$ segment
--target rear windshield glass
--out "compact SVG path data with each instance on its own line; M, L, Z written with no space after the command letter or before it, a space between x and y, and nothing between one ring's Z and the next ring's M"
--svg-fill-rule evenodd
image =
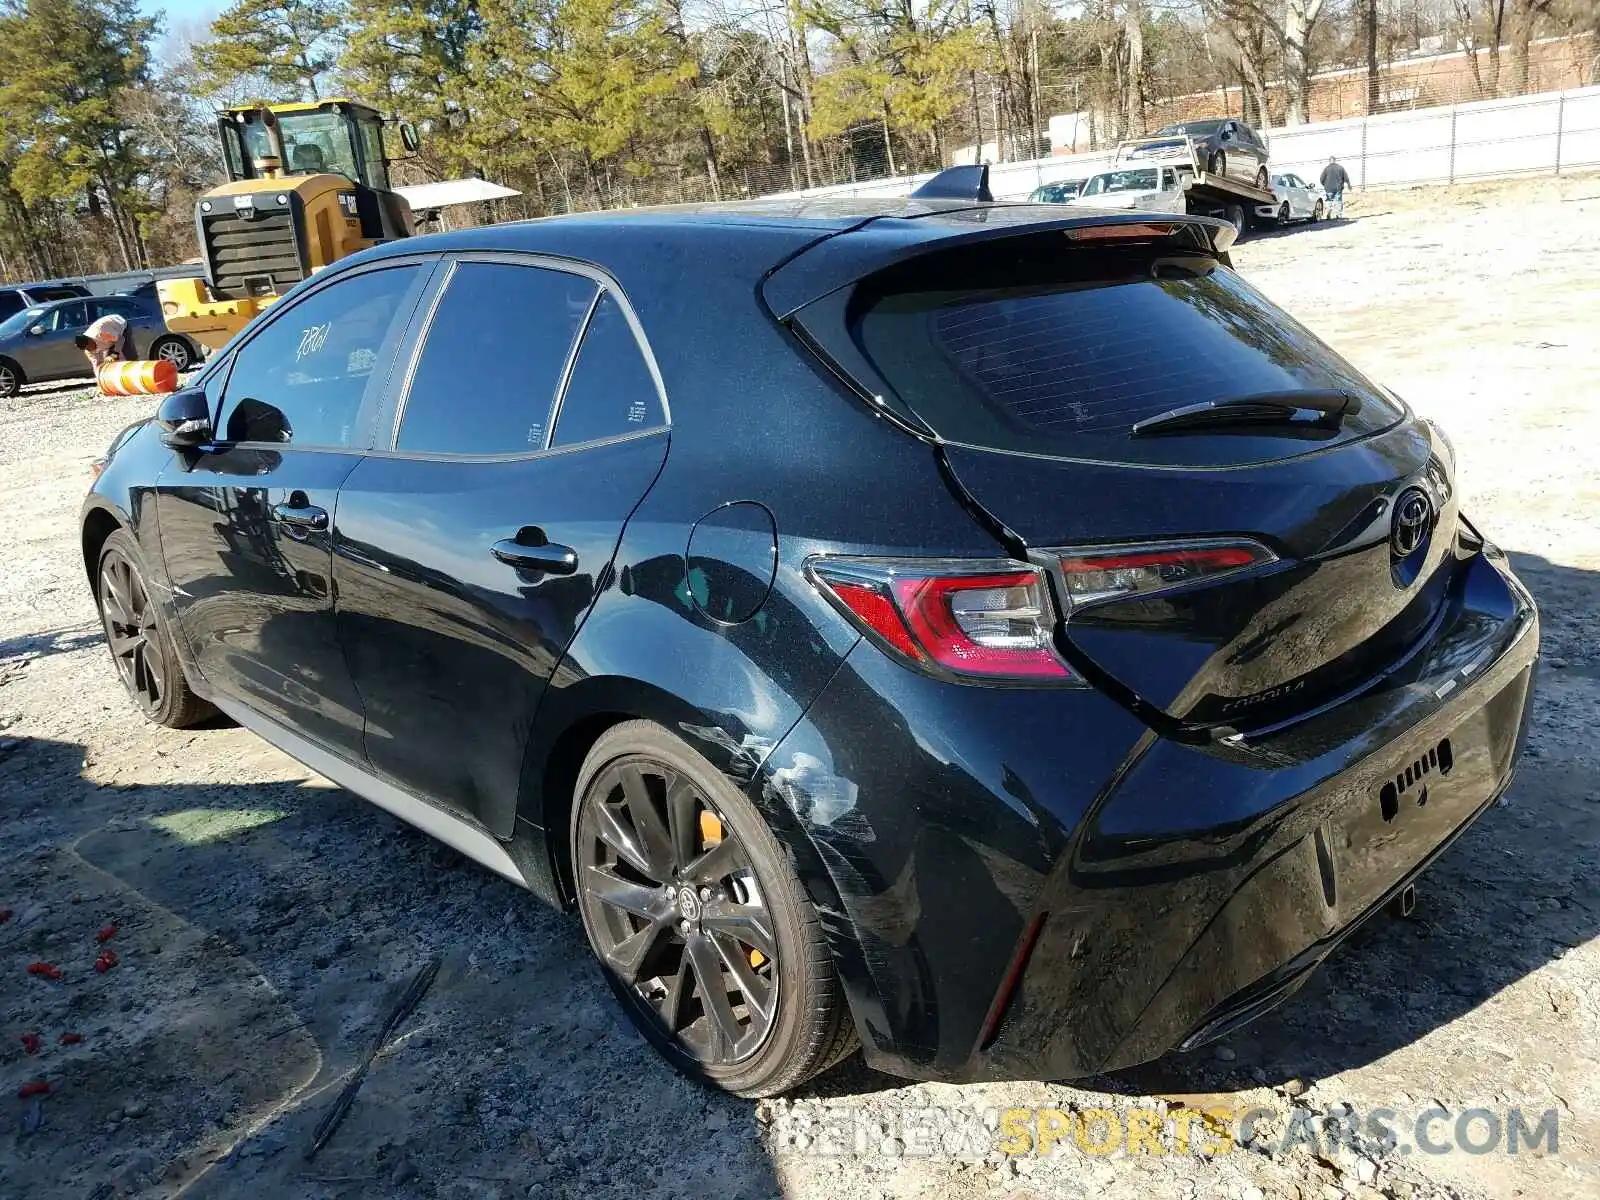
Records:
M1160 460L1172 457L1153 448L1158 439L1130 437L1133 423L1187 405L1246 397L1336 391L1356 396L1363 407L1338 430L1306 421L1305 428L1272 429L1270 438L1345 438L1389 426L1403 411L1322 342L1216 260L1190 251L1166 256L1152 249L1044 251L1036 245L1026 252L952 252L882 276L858 290L847 317L854 342L904 406L947 440L1033 453ZM1312 447L1261 447L1258 436L1245 435L1226 458L1272 457Z
M1205 136L1217 131L1223 123L1221 119L1215 120L1204 120L1170 125L1157 131L1155 136L1180 135L1187 133L1192 136Z
M1156 167L1124 170L1097 175L1089 179L1081 194L1086 197L1112 192L1154 190L1158 188L1158 173Z

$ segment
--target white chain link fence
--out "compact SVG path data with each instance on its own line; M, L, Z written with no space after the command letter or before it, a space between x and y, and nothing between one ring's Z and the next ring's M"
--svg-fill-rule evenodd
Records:
M1599 86L1349 119L1267 131L1273 170L1294 172L1314 180L1330 156L1339 157L1357 188L1399 186L1600 168L1600 90ZM990 187L997 200L1020 200L1043 184L1083 178L1110 164L1111 151L991 165ZM782 193L786 196L904 196L932 176L921 174Z

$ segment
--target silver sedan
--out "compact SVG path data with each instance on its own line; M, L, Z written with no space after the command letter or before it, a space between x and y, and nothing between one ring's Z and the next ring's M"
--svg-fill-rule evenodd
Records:
M1286 172L1271 175L1271 184L1276 204L1256 206L1257 218L1274 221L1281 225L1297 220L1321 221L1327 210L1326 194L1319 184L1305 181L1296 174Z

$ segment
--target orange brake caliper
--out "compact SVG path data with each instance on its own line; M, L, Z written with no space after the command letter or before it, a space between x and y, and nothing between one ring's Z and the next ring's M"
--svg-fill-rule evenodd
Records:
M707 809L702 809L699 815L699 831L703 843L702 852L724 841L724 831L722 822L716 814ZM758 967L767 960L760 950L750 947L749 952L749 961L753 967Z

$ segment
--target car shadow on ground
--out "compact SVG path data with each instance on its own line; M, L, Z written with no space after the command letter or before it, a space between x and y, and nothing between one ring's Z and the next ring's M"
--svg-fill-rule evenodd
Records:
M772 1196L782 1191L752 1104L711 1093L676 1076L626 1023L599 975L577 923L352 795L317 781L100 785L81 776L85 748L75 743L21 738L0 753L0 799L13 849L0 869L0 958L16 968L0 977L0 1007L13 1034L42 1033L38 1055L0 1057L0 1097L40 1079L52 1087L39 1101L3 1099L22 1134L0 1166L0 1194L26 1179L32 1196L101 1194L159 1185L191 1196L452 1194L500 1197L572 1190L585 1196ZM1494 808L1424 876L1412 918L1377 917L1339 950L1301 994L1221 1045L1080 1085L1135 1094L1229 1092L1295 1077L1312 1081L1368 1065L1449 1024L1600 931L1600 805L1553 713L1594 709L1600 674L1579 657L1581 625L1600 609L1600 576L1520 555L1515 562L1546 612L1546 656L1568 666L1544 669L1528 754L1505 806ZM315 1160L305 1159L315 1128L364 1057L406 982L433 960L440 972L412 1015L382 1044L344 1121ZM798 1091L796 1098L841 1100L903 1086L855 1057ZM111 928L112 968L95 972L96 932ZM29 960L55 962L65 977L51 982L23 972Z
M578 923L352 795L319 782L102 786L81 777L83 745L17 738L0 755L0 807L12 824L49 821L53 835L0 867L0 901L17 919L0 921L0 959L17 967L0 978L8 1046L32 1030L43 1038L37 1055L0 1055L0 1106L24 1134L0 1161L0 1194L112 1196L155 1187L192 1196L446 1195L468 1197L554 1195L771 1197L780 1191L750 1103L709 1092L677 1076L628 1025L600 977ZM361 1061L405 985L430 960L439 972L414 1012L381 1047L348 1113L320 1154L306 1161L314 1130ZM97 972L95 933L113 927L114 966ZM22 971L32 959L56 964L65 977L51 982ZM42 1099L10 1100L35 1079L51 1084ZM58 1044L68 1030L84 1041Z
M100 624L93 622L0 640L0 667L12 664L13 660L29 661L40 658L77 651L104 639Z
M1247 236L1249 240L1261 240L1284 237L1302 233L1316 231L1325 232L1344 228L1356 224L1355 219L1348 217L1326 218L1320 221L1296 220L1286 225L1267 224L1253 227Z
M80 391L94 385L94 377L86 373L80 377L35 384L27 384L22 387L17 398L21 399L49 397L60 393Z
M1417 882L1416 910L1407 918L1381 911L1338 948L1305 988L1272 1012L1217 1044L1093 1081L1107 1091L1136 1094L1227 1092L1298 1077L1306 1082L1369 1066L1477 1009L1540 968L1600 934L1600 806L1592 771L1574 759L1588 743L1562 727L1563 713L1593 712L1600 699L1600 663L1571 661L1588 650L1582 632L1600 612L1600 574L1513 552L1513 566L1540 603L1543 639L1529 742L1511 787ZM1480 1053L1510 1058L1505 1048L1483 1047ZM1519 1031L1537 1047L1541 1032ZM1568 1002L1552 996L1553 1008ZM1523 1060L1538 1061L1534 1049Z

